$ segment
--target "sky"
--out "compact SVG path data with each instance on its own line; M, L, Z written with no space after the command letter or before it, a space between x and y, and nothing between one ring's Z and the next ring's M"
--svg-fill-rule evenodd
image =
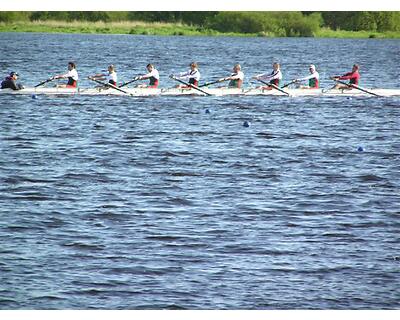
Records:
M24 10L29 11L48 11L50 10L59 11L145 11L229 11L233 10L240 11L348 11L378 11L382 10L393 11L400 11L400 1L396 0L354 0L350 1L346 0L282 0L278 1L258 0L203 0L199 1L181 0L154 0L150 1L132 0L120 0L116 1L104 0L71 0L65 1L43 0L28 0L8 1L4 0L0 2L0 10L3 11L9 10L18 11Z

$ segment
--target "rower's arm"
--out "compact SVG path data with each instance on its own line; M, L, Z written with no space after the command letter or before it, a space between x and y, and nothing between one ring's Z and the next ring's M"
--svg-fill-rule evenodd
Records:
M66 78L70 77L69 76L69 72L67 73L54 76L55 79Z
M234 74L236 75L232 75L228 77L223 78L223 79L228 80L236 80L241 79L241 75L239 74Z
M313 74L311 74L305 77L296 79L296 80L300 81L304 81L317 77Z
M175 77L179 79L188 78L186 77L190 76L190 72L182 72L178 74L179 75Z
M281 74L280 71L278 71L268 77L269 79L270 80L279 79L281 78Z
M188 72L180 73L178 77L175 78L180 79L186 79L188 80L192 78L199 79L199 71L197 71L191 74L189 70Z
M144 75L142 75L141 74L140 79L143 79L144 80L149 78L153 76L154 75L153 72L151 72Z
M352 73L348 73L344 74L345 75L339 77L339 80L348 80L354 78L354 74Z
M281 78L280 76L280 72L278 71L271 74L262 74L255 77L261 80L268 81L270 81L275 79L279 79Z
M266 74L259 74L252 77L255 79L262 79L268 75Z

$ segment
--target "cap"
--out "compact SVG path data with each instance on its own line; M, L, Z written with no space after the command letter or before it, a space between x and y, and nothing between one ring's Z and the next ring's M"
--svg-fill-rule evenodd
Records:
M10 75L11 77L15 75L18 76L19 76L18 73L13 71L14 72L10 72Z
M312 64L308 67L311 69L315 70L315 68L316 70L315 65Z

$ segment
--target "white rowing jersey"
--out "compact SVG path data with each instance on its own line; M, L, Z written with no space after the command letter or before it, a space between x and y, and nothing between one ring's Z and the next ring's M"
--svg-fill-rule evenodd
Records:
M107 73L109 74L105 76L107 77L105 77L107 82L110 83L111 81L115 83L117 83L117 73L114 71L110 73Z
M228 85L228 87L239 88L241 88L243 81L244 77L244 73L240 71L236 72L238 73L232 73L230 77L231 79Z
M198 69L194 69L196 70L190 70L186 72L180 73L178 77L177 77L178 79L187 80L193 79L197 81L197 83L200 79L200 73Z
M313 72L313 73L308 76L304 77L305 78L297 79L301 81L308 80L308 86L311 88L319 88L319 73L316 71Z
M154 77L155 79L159 80L160 76L159 78L159 73L157 69L153 69L152 71L143 76L142 77L146 79Z
M244 73L241 71L236 72L238 73L232 73L230 77L232 77L233 80L244 80Z
M75 81L79 80L78 79L78 74L76 69L71 69L73 70L69 70L66 74L62 75L63 78L71 78Z

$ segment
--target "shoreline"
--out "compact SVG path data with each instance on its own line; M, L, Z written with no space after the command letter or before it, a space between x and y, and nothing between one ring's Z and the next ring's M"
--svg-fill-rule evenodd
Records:
M199 26L176 23L167 23L132 21L110 22L90 22L74 21L70 22L62 21L37 21L31 22L21 21L23 22L0 23L0 32L25 32L80 34L110 34L145 35L172 36L222 36L245 37L256 37L275 38L282 37L274 34L262 32L258 33L247 33L221 32L211 29L205 29ZM400 39L400 32L391 31L385 32L360 31L333 30L326 28L322 28L314 34L313 38L368 39L366 38L387 39Z

